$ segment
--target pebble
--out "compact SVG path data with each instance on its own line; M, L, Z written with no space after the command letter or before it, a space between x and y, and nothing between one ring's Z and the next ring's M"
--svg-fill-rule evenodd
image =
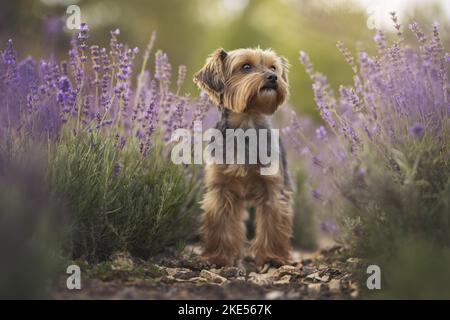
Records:
M227 280L227 279L215 273L204 269L200 272L199 277L203 278L207 280L210 282L218 284L222 284L226 282Z
M274 277L279 278L284 276L285 275L301 275L301 273L300 269L293 266L286 265L277 269L274 273Z
M289 284L291 279L291 275L285 275L278 280L273 282L273 284Z
M301 268L301 272L302 271L307 275L311 274L315 272L316 272L317 269L315 267L311 266L304 266Z

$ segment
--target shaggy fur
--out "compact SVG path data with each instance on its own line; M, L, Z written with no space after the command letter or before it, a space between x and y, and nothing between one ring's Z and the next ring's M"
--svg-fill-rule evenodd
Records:
M256 210L256 235L250 248L250 252L258 265L266 263L285 264L290 260L290 239L292 232L291 185L289 180L284 149L280 145L280 169L276 175L261 175L259 164L211 164L206 167L206 192L202 201L202 233L204 241L204 257L210 262L220 266L233 264L244 255L244 248L246 237L244 222L247 216L246 211L247 206L254 206ZM269 115L273 114L288 96L287 60L270 50L252 49L240 49L227 52L219 48L207 60L205 65L194 77L194 81L222 111L222 118L216 127L223 132L228 128L241 128L270 129Z

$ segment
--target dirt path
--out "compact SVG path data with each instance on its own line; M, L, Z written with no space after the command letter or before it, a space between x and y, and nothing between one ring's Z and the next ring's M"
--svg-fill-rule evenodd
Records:
M180 254L166 254L156 258L154 262L137 261L125 253L117 253L110 262L92 266L79 262L82 272L82 289L71 291L65 288L66 278L62 276L51 297L58 299L270 299L358 299L359 292L349 270L357 261L353 258L347 258L343 248L337 246L312 253L294 252L293 259L296 263L275 268L268 265L258 269L251 260L245 258L239 267L215 268L198 261L199 247L195 246L189 246Z

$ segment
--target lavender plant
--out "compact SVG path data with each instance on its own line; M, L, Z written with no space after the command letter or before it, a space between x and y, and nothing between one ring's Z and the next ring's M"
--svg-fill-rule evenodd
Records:
M378 264L388 261L405 247L415 243L427 243L420 248L431 246L448 249L450 242L450 148L449 53L445 51L440 39L438 26L434 24L429 40L416 22L408 27L417 36L418 45L412 46L407 44L394 12L392 16L398 38L390 45L382 32L378 31L374 38L378 50L374 56L360 49L356 58L339 42L337 46L354 72L353 84L349 86L340 86L337 98L324 75L315 71L307 54L300 51L300 59L313 82L312 87L317 108L326 126L317 127L315 137L306 139L304 130L298 128L299 121L294 114L289 135L295 140L300 141L301 149L310 163L309 188L312 196L328 221L334 221L337 225L328 224L327 228L339 233L339 239L352 247L357 255ZM449 292L444 290L447 297Z
M172 68L165 53L156 51L154 73L149 70L148 65L155 40L154 33L143 55L143 63L138 74L134 63L139 53L138 48L131 48L119 41L120 30L112 31L109 49L88 44L89 27L83 24L79 33L72 38L67 61L57 62L53 57L37 62L30 57L18 62L11 39L0 55L0 146L10 157L25 152L32 146L40 145L47 153L47 175L53 197L65 199L72 213L72 225L71 251L74 257L84 256L95 260L107 258L114 250L128 250L142 256L147 256L169 245L185 240L194 233L193 225L197 211L198 172L191 167L184 168L173 165L167 158L168 141L173 130L181 127L190 128L193 121L203 119L210 104L205 98L193 99L179 94L186 72L185 66L180 66L176 83L172 86Z

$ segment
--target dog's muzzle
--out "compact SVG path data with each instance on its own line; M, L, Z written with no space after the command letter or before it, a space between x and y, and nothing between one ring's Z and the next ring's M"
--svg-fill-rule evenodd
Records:
M278 79L277 75L271 72L269 72L265 74L266 80L265 85L261 88L264 90L276 90L278 87L277 79Z

